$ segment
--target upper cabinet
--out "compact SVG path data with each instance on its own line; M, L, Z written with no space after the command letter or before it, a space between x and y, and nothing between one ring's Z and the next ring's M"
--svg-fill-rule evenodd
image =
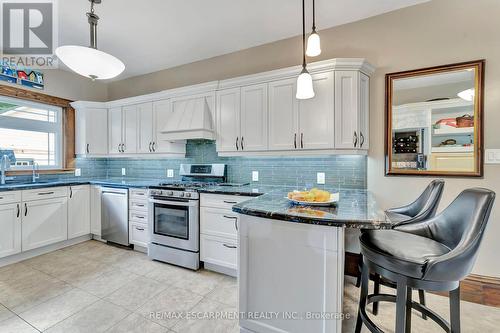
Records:
M277 81L269 83L269 115L268 119L269 129L269 150L290 150L297 149L298 117L298 101L295 96L296 92L296 79L284 79L286 80Z
M132 105L130 106L118 107L109 109L109 119L108 119L110 131L109 132L109 150L110 154L132 154L137 152L138 134L138 113L139 109L137 105Z
M100 156L108 154L108 111L106 108L92 107L77 107L78 104L75 103L75 120L76 124L75 129L75 152L79 155Z

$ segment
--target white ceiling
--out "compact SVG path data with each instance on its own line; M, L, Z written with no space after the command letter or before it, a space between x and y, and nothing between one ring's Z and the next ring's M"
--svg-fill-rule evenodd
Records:
M100 17L98 29L98 48L119 57L126 65L126 70L118 79L152 72L252 47L301 34L301 0L106 0L102 0L101 4L96 6L96 12ZM316 0L317 28L323 29L359 20L408 6L428 1L429 0ZM85 14L88 10L90 3L86 0L59 0L59 45L77 44L89 45L89 28ZM311 9L307 15L311 22ZM306 0L310 6L313 0ZM308 31L312 23L308 23Z

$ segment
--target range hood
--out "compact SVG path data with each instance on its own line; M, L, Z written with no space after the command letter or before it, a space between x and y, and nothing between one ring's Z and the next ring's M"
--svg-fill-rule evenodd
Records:
M161 131L161 139L171 141L193 139L205 139L214 140L215 136L214 123L212 114L213 102L213 96L202 96L200 97L172 100L172 111L166 125Z

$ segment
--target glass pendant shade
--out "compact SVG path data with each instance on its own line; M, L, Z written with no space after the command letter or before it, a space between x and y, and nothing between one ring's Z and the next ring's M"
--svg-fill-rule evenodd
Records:
M464 100L469 101L473 101L475 96L475 90L473 87L472 89L468 89L460 92L457 94L457 96Z
M304 68L299 76L297 80L297 87L296 98L299 99L309 99L314 97L315 95L313 87L313 82L312 77L308 71Z
M315 31L313 31L308 38L307 45L306 55L310 57L315 57L321 54L321 47L320 38L319 34Z
M73 71L83 76L96 80L102 80L114 78L123 72L125 68L124 63L115 57L99 50L90 47L69 45L57 48L55 52L58 58Z

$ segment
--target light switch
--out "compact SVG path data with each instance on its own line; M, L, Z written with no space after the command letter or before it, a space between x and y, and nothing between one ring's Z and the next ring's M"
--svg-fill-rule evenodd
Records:
M75 175L76 177L80 177L81 175L81 169L80 168L76 168L75 171Z
M321 172L318 172L317 175L317 184L325 184L325 173Z
M172 169L167 169L167 177L169 178L173 178L174 176L174 170Z
M122 176L126 176L126 168L122 168L121 171Z
M257 171L252 171L252 181L256 182L259 181L259 172Z
M485 163L488 164L500 164L500 149L486 149L485 156Z

